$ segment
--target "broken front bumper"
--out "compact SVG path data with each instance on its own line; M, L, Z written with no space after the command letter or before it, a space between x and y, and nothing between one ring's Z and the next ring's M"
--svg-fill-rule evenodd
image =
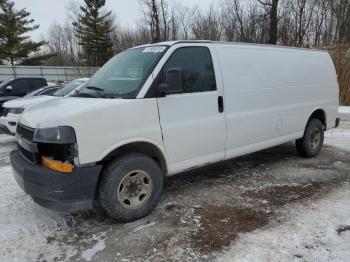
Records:
M102 166L82 167L75 167L72 173L66 174L53 171L43 166L36 164L32 164L23 157L18 150L13 150L10 155L10 159L14 176L18 184L25 192L31 196L36 203L46 208L62 212L70 212L83 210L92 208L99 177Z

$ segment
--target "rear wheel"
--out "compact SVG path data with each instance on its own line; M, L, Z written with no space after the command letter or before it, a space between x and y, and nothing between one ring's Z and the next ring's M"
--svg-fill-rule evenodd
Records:
M314 157L318 155L322 148L324 140L324 126L320 120L316 119L311 119L308 123L305 131L304 134L303 138L300 139L296 141L296 146L297 150L302 156L307 157Z
M139 219L149 214L157 204L162 194L164 179L162 172L158 164L151 158L146 155L138 153L133 153L117 159L110 163L103 171L99 189L99 203L109 216L120 222L127 222Z

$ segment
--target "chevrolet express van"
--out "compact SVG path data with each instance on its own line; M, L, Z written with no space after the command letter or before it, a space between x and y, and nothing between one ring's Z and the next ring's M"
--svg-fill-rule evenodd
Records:
M14 176L18 183L38 204L51 209L66 212L92 208L95 204L117 221L132 221L145 216L152 211L161 196L165 177L201 166L265 149L293 140L299 153L305 157L316 157L322 148L325 130L336 127L339 123L338 114L339 89L334 65L328 53L321 51L245 44L201 42L168 42L131 48L115 56L96 73L74 97L54 100L31 108L21 115L16 130L18 149L10 153Z

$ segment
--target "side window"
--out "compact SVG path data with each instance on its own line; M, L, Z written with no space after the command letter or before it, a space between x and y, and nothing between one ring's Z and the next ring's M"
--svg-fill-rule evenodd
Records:
M176 50L171 56L163 68L161 79L164 75L167 70L176 68L181 69L182 73L182 81L183 93L192 93L199 92L216 91L216 83L214 70L211 55L209 49L205 47L184 47Z
M45 86L45 83L44 85L43 80L39 79L32 79L31 82L31 88L34 90L39 88Z
M28 80L24 79L20 79L13 81L12 86L14 93L19 93L19 94L23 93L23 94L29 91L29 85Z
M48 89L47 89L41 92L40 95L51 95L59 89L57 88L50 88Z

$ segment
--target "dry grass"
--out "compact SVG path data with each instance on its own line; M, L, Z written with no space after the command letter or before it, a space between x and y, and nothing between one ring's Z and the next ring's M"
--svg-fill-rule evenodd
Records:
M346 43L344 44L340 44L330 51L331 54L333 58L339 78L338 78L340 86L340 101L342 105L350 106L350 56L349 51L346 55L347 50L350 50L350 43Z

